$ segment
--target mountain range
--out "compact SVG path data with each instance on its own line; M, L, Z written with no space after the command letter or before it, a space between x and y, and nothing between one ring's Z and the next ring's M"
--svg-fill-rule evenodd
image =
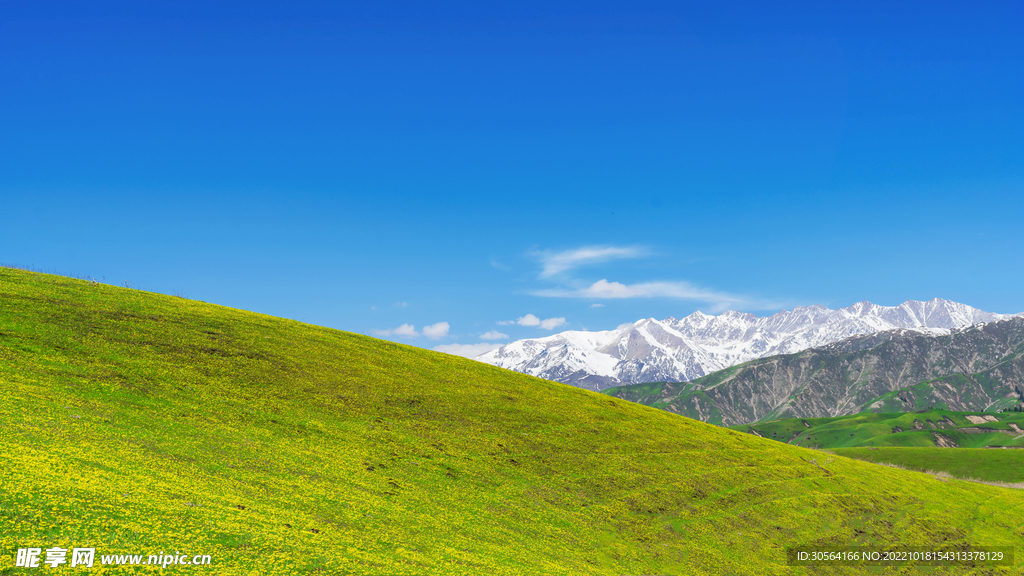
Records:
M619 385L652 382L686 382L750 360L793 353L838 342L851 337L894 330L908 330L927 335L941 335L977 324L1021 315L989 313L957 302L937 298L927 301L909 301L888 308L865 301L834 310L821 305L794 308L765 317L733 311L712 315L696 312L682 319L671 317L661 320L648 318L607 331L568 331L542 338L516 341L476 357L480 361L520 372L593 390L600 390Z
M819 418L845 416L863 412L886 413L939 409L969 412L994 412L1019 406L1024 395L1024 316L951 330L947 335L931 335L909 330L894 330L851 338L797 353L754 360L684 383L669 382L631 385L606 389L603 393L713 423L732 425L772 421L782 418Z

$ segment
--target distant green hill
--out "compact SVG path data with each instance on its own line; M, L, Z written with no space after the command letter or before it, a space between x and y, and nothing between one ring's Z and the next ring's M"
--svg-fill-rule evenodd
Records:
M876 448L841 448L828 450L834 454L871 462L893 464L920 471L943 472L959 478L1016 484L1020 486L1024 483L1024 450L1003 450L972 448L956 449L929 447L899 447L885 446Z
M729 428L795 445L823 449L846 447L897 446L982 448L987 447L1009 447L1024 448L1024 412L985 413L981 412L970 413L933 410L907 413L866 413L830 418L783 419L747 425L737 425Z
M1016 566L996 569L937 569L930 573L1018 574L1024 566L1024 492L933 477L844 458L827 462L816 452L453 356L200 302L23 271L0 268L0 574L79 572L78 568L13 569L19 547L95 547L98 554L211 554L210 569L168 568L181 574L759 574L864 573L860 568L821 569L786 566L783 548L794 545L1017 546ZM154 573L149 567L119 567L110 574Z
M998 411L1021 404L1024 393L1024 316L961 329L943 337L899 330L859 336L797 353L763 358L721 370L689 382L641 384L604 389L603 393L715 424L734 425L779 419L850 415L862 412L905 412L933 408L961 411Z
M910 413L867 413L831 418L785 419L748 425L733 426L732 429L791 444L827 450L835 454L868 461L901 465L915 470L945 472L958 477L997 482L1024 483L1024 412L985 413L981 412L969 413L935 410Z

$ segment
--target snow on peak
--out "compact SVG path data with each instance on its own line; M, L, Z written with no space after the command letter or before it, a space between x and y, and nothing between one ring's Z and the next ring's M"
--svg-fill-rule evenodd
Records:
M621 384L661 381L687 381L736 364L771 355L792 353L842 340L848 337L895 329L905 329L937 334L1014 316L989 313L952 301L935 298L924 302L909 300L897 306L887 307L864 301L834 311L820 304L786 310L765 317L729 310L716 316L697 311L681 319L671 317L661 320L647 318L606 331L568 331L541 338L516 341L478 356L477 360L537 376L593 389L600 389Z

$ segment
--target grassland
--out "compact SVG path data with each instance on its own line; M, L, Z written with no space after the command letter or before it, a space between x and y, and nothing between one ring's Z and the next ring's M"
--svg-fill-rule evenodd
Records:
M989 413L981 412L966 413L941 410L925 410L906 413L867 413L831 418L784 419L755 424L730 427L735 430L743 431L795 445L827 450L835 454L866 461L893 464L915 470L943 472L957 477L996 482L1017 483L1024 482L1024 449L992 449L1004 447L1024 448L1024 412ZM979 418L998 419L980 423Z
M685 382L654 382L619 386L601 390L600 393L613 397L671 412L708 423L722 425L722 413L711 398L704 391L693 385Z
M783 549L793 545L1018 546L1014 568L936 568L923 573L1019 574L1024 566L1024 491L953 481L840 457L826 464L818 452L711 425L636 404L450 356L320 327L172 297L19 270L0 270L0 574L37 573L12 567L18 547L93 546L100 553L154 553L173 550L213 555L212 569L167 568L170 573L250 574L775 574L860 573L864 570L786 566ZM152 573L142 567L107 570L112 574Z
M965 448L1008 447L1024 448L1024 412L987 413L983 412L955 412L943 410L926 410L917 412L889 413L865 413L829 418L811 418L783 419L760 423L729 427L734 430L743 431L795 445L823 449L859 447L926 447L941 446ZM993 419L997 421L971 421L971 417Z
M955 477L1016 484L1024 482L1024 450L957 449L918 447L884 447L876 449L862 448L843 448L829 450L835 454L871 462L893 464L920 471L934 471L945 472Z

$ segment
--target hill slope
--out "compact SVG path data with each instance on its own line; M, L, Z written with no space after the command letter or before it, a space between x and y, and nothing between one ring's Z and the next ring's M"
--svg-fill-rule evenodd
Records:
M604 393L707 421L729 425L766 421L781 418L816 418L854 414L864 411L901 412L933 407L959 411L996 411L1018 404L1024 392L1024 318L1017 317L954 331L949 335L930 336L914 332L892 331L856 337L794 354L759 359L685 383L644 384L606 389Z
M286 320L196 302L58 277L0 268L0 520L0 573L14 573L14 551L27 546L95 547L98 554L171 551L211 555L215 574L783 574L820 573L785 565L784 546L809 544L1018 545L1024 535L1024 492L934 478L842 458L820 468L820 453L709 425L638 405L451 356ZM150 573L145 567L120 567L118 573Z

